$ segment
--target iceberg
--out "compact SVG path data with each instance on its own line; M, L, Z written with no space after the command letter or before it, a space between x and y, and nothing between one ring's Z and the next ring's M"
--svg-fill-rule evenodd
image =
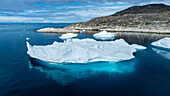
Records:
M27 40L31 39L27 37L26 40Z
M30 57L42 60L42 61L60 63L81 63L96 62L103 61L116 62L133 59L134 57L133 53L137 51L137 45L135 45L135 47L132 45L130 45L122 39L120 39L113 41L97 41L93 39L72 39L72 42L55 42L51 45L41 46L32 46L27 42L26 42L28 50L27 53L28 55L29 53Z
M84 29L79 32L82 33L86 31Z
M142 50L146 49L146 47L136 44L132 44L131 46L138 50Z
M155 42L151 43L151 47L152 45L153 47L165 50L170 51L170 38L166 37L166 38L161 39Z
M66 33L68 34L63 34L63 35L58 38L60 38L65 40L66 39L70 39L74 37L77 37L77 34L71 33Z
M97 33L93 35L94 38L99 39L105 40L114 39L116 38L116 34L115 33L111 33L106 31L102 31L102 32Z

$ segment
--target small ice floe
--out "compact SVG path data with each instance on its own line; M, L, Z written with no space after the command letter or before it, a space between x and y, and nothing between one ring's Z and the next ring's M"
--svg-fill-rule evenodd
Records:
M27 37L26 40L27 40L31 39Z
M102 32L97 33L93 35L94 38L104 40L115 39L116 38L116 34L115 33L111 33L106 31L102 31Z
M82 33L86 31L84 29L79 32Z
M166 38L168 37L164 38L150 44L154 47L157 48L164 50L170 51L170 38Z
M24 32L27 30L23 29L23 33Z
M49 62L66 63L81 63L96 62L103 61L116 62L133 59L134 57L133 53L137 51L136 48L138 48L136 44L134 49L134 46L130 45L122 39L107 42L103 41L97 41L93 39L72 39L72 42L65 42L63 43L55 42L51 45L41 46L31 46L27 41L27 47L28 49L27 54L29 54L32 58L36 58L41 60ZM72 37L76 36L74 35L75 36L70 36ZM63 37L65 37L64 35Z
M134 44L130 45L135 48L137 50L142 50L147 48L145 47L140 45Z
M64 40L74 38L72 37L77 37L78 34L70 33L66 33L68 34L63 34L63 35L58 38L60 38Z

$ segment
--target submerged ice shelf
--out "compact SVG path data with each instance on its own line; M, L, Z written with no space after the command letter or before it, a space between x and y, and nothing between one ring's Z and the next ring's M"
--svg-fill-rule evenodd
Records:
M166 37L166 38L161 39L150 44L154 47L152 49L158 54L161 56L167 58L165 59L170 59L170 38Z
M152 48L153 52L154 51L161 56L165 58L170 60L170 52L165 50L161 50L156 48Z
M72 42L65 42L63 43L55 42L51 45L41 46L32 46L27 42L26 41L28 50L27 53L28 54L33 58L36 58L47 62L64 63L86 63L90 62L107 61L115 62L133 59L134 57L133 53L136 52L137 49L144 49L146 48L139 45L130 45L122 39L117 40L113 41L97 41L93 39L72 39Z
M135 67L134 67L137 61L137 59L133 59L129 61L119 62L113 63L101 62L93 63L81 64L77 64L59 65L52 65L47 62L46 62L36 59L31 58L30 60L31 62L31 64L30 68L34 68L46 74L47 78L53 79L54 80L58 83L62 85L66 85L78 79L87 79L93 76L95 76L99 75L104 72L109 74L120 73L120 74L125 73L130 73L134 71L135 69Z

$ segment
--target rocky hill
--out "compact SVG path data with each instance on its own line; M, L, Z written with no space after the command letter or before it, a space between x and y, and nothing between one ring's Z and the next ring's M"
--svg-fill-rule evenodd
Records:
M134 6L121 11L116 13L112 15L100 17L94 18L86 22L82 22L74 24L71 25L66 27L66 29L100 29L107 29L111 31L146 31L161 32L165 32L170 33L170 7L169 5L161 4L148 4L150 5L138 6Z
M125 14L140 14L155 13L162 13L170 11L170 6L163 4L148 4L150 5L138 6L134 6L126 9L122 11L116 13L111 16L121 16Z

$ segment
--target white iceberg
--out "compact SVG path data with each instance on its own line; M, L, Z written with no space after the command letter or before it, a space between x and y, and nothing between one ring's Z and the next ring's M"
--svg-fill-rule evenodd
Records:
M155 42L151 43L152 46L157 48L170 51L170 38L166 38L168 37L161 39Z
M140 45L134 44L131 45L131 46L138 50L142 50L147 48L145 47Z
M31 39L27 37L26 40L27 40Z
M77 37L77 34L71 33L66 33L68 34L64 34L58 38L65 39L70 39L74 37Z
M41 46L32 46L27 42L26 41L28 50L27 53L28 54L33 58L35 58L48 62L67 63L85 63L90 62L107 61L117 62L120 61L129 60L133 58L134 58L133 53L136 52L136 47L130 45L122 39L117 40L113 41L104 41L106 42L97 41L93 39L81 39L83 40L77 39L73 39L72 42L65 42L63 43L55 42L51 45Z
M115 33L111 33L106 31L102 31L102 32L97 33L93 35L94 38L99 39L106 40L111 39L115 39L116 38L116 34Z
M82 33L86 31L84 29L79 32Z

